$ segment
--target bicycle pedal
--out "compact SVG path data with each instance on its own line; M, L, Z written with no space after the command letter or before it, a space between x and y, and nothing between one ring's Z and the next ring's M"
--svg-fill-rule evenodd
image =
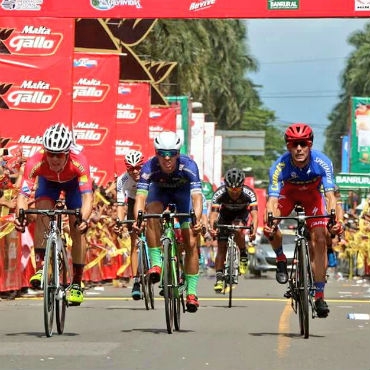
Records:
M291 291L288 291L284 293L284 297L289 299L293 297L291 296L293 296Z

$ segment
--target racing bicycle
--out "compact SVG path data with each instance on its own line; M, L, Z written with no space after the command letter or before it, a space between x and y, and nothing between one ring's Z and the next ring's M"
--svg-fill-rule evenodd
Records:
M309 247L306 235L306 220L311 219L330 219L328 226L335 224L335 210L331 210L330 215L322 215L306 216L302 205L295 205L295 216L279 217L274 217L272 213L268 213L268 223L269 227L273 227L273 221L287 219L294 220L298 223L295 232L295 247L293 259L294 268L290 269L288 291L283 295L287 298L291 298L291 304L294 311L299 317L300 334L309 339L309 306L311 306L311 315L314 319L317 315L315 309L313 298L315 294L315 289L313 275L310 258Z
M55 209L46 210L36 209L27 210L19 209L19 220L22 225L26 215L41 215L49 217L49 226L44 238L46 242L45 254L41 284L41 289L43 289L43 301L44 323L45 333L47 337L51 337L53 332L54 311L55 315L58 335L63 333L68 302L66 298L66 293L70 287L72 281L71 272L68 260L65 241L62 235L62 215L75 215L77 224L82 222L81 214L79 209L73 210L61 209L65 205L57 202Z
M160 214L145 214L141 211L138 212L137 226L140 228L143 220L155 218L160 219L162 228L161 245L163 249L163 265L160 280L160 285L163 289L165 305L165 314L167 331L170 335L174 330L179 331L180 327L181 310L185 313L184 293L186 290L186 284L183 275L183 269L182 256L177 245L176 240L174 226L174 218L190 217L194 226L196 219L193 209L190 213L176 213L174 205L170 205L169 209Z

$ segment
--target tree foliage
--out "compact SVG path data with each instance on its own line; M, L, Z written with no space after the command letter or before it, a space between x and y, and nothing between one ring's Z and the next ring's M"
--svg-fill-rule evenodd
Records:
M349 37L348 41L355 49L348 58L346 66L341 78L341 87L342 91L340 95L340 100L328 117L331 122L326 131L326 136L325 151L333 161L336 171L340 170L341 148L341 136L348 133L351 111L351 97L357 96L360 97L370 97L370 22L363 29L354 33Z

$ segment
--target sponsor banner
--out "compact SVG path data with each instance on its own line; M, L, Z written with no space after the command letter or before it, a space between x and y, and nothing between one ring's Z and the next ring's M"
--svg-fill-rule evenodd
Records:
M350 169L352 173L370 173L370 97L352 97L352 113L351 136L351 144Z
M234 0L231 7L229 0L179 0L173 4L165 0L65 0L61 1L41 0L0 0L0 16L29 16L31 12L36 16L86 18L208 18L249 18L282 17L287 18L294 17L366 17L370 16L369 0L311 0L307 1L293 0L288 1L282 0L262 0L256 1Z
M151 107L149 113L149 130L148 151L149 155L153 156L155 154L153 142L154 138L161 132L166 131L176 131L176 107Z
M119 69L119 56L112 54L75 53L73 61L73 130L76 144L84 147L84 153L88 159L90 166L91 175L97 185L105 185L114 179L114 163L113 161L115 149L116 111Z
M212 184L214 183L213 177L214 175L214 146L215 126L215 122L204 122L204 136L203 159L204 179Z
M204 133L205 113L192 113L191 129L190 142L190 155L198 165L200 179L203 180L204 176Z
M370 175L351 173L341 173L335 176L335 181L337 185L341 188L346 188L356 190L354 189L363 188L369 188L370 186Z
M221 186L222 170L222 136L215 136L214 151L214 183L217 187Z
M266 193L266 189L260 188L254 188L253 190L255 191L257 199L258 205L258 222L259 228L261 228L262 230L264 223L264 216L266 204L267 195Z
M22 146L23 154L28 157L34 154L42 145L41 138L46 128L57 122L62 122L69 126L71 122L72 100L72 61L74 41L74 19L28 17L24 18L0 18L0 105L1 137L9 139L7 145L11 155L16 156L20 145Z
M341 168L341 172L346 173L350 172L349 171L349 137L350 136L346 135L342 137L342 149Z
M116 114L116 134L115 157L115 164L116 174L119 175L125 171L124 156L131 150L137 150L142 152L147 160L148 156L149 124L150 94L150 84L145 82L137 83L129 83L119 82L118 87L118 96Z

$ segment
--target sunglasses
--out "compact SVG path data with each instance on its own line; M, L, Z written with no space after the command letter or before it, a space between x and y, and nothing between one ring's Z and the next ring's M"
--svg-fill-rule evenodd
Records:
M142 168L142 166L137 166L133 167L131 166L127 166L127 170L131 172L135 171L135 170L140 172Z
M236 188L231 187L227 187L227 190L230 192L238 192L242 190L242 187L234 187Z
M157 150L156 154L162 157L174 157L178 155L179 151L177 150L164 150L161 149Z
M312 142L310 141L291 141L293 142L288 142L287 145L289 148L293 148L293 147L295 148L299 146L303 147L312 146Z
M58 153L47 151L46 150L46 155L49 157L53 157L62 158L68 154L63 152Z

